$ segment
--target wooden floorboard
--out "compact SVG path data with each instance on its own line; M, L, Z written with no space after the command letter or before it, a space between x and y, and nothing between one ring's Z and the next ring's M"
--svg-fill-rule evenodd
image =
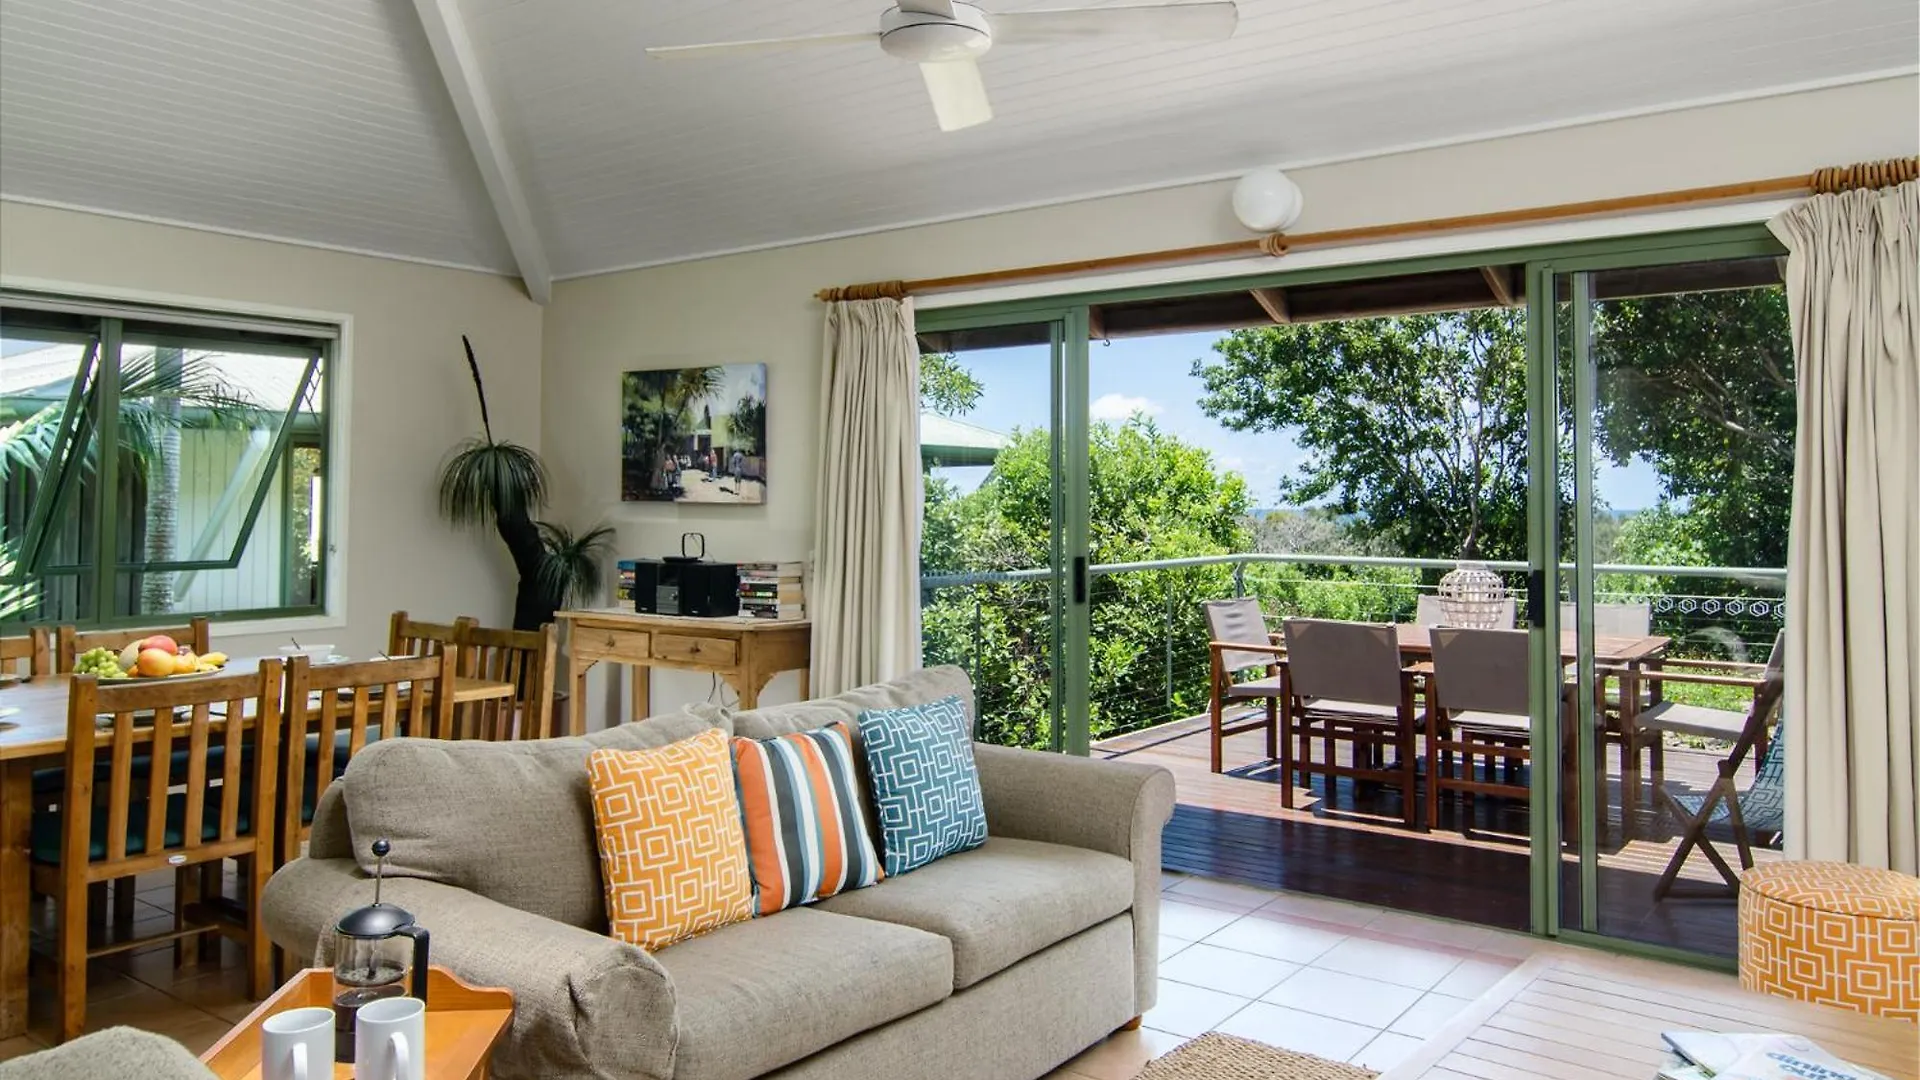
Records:
M1341 780L1329 790L1322 779L1294 791L1294 808L1285 808L1278 765L1266 758L1263 733L1233 735L1224 742L1222 774L1211 772L1207 719L1203 715L1097 742L1093 754L1165 766L1176 776L1177 806L1163 838L1165 868L1511 929L1526 929L1529 921L1529 815L1525 801L1480 797L1469 807L1454 795L1442 800L1442 814L1431 831L1418 832L1403 825L1399 790ZM1734 902L1726 898L1653 900L1652 889L1678 843L1678 823L1650 811L1651 787L1644 788L1632 830L1622 829L1621 785L1615 749L1608 747L1607 821L1598 855L1598 931L1611 936L1720 956L1732 956L1736 946ZM1703 791L1715 773L1716 753L1669 748L1666 755L1667 780L1672 787ZM1720 882L1708 863L1696 853L1685 865L1681 881L1698 886ZM1563 894L1578 904L1578 860L1563 859ZM1562 924L1579 925L1578 909L1568 907ZM1778 858L1778 852L1755 850L1756 859ZM1723 842L1731 839L1721 828L1711 834Z

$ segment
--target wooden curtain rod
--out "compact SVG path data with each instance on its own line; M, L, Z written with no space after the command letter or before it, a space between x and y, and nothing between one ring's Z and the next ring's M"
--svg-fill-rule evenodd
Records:
M1375 241L1561 220L1704 203L1738 201L1804 193L1821 194L1886 187L1920 178L1920 156L1821 169L1810 174L1519 209L1289 235L1276 233L1245 240L914 280L895 280L821 289L815 296L822 301L892 298L1000 284L1264 254L1273 258L1301 248L1345 246Z

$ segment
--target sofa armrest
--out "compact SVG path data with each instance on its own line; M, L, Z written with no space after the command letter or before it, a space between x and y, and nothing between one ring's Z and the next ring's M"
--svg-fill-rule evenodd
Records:
M432 934L430 959L472 984L508 988L516 997L512 1025L495 1052L496 1075L508 1076L671 1080L678 1039L675 993L667 973L648 952L613 938L509 907L462 889L421 879L387 878L381 899L407 909ZM298 961L331 964L332 927L342 913L371 901L372 884L351 859L308 858L287 863L268 883L261 906L271 938Z
M1160 766L1110 761L974 744L990 834L1089 849L1126 858L1133 863L1135 882L1132 912L1136 976L1135 999L1137 1013L1145 1013L1156 1000L1162 830L1171 817L1176 795L1172 773Z

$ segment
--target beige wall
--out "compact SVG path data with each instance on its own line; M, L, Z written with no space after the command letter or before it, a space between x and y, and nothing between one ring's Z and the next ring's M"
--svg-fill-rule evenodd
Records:
M683 530L705 531L713 555L722 559L799 558L809 553L814 497L821 308L811 296L822 285L936 275L1245 238L1227 209L1227 184L1206 184L568 281L557 285L544 327L544 451L553 468L565 517L578 523L604 519L618 527L623 557L673 551ZM1914 154L1920 141L1920 80L1904 78L1296 170L1307 203L1299 232L1802 173L1823 165ZM763 361L769 365L770 501L758 508L696 508L618 502L619 374L634 368ZM709 694L706 679L668 678L655 681L656 709ZM796 691L792 678L781 678L767 693L775 701Z
M0 201L0 280L41 279L80 292L139 292L192 301L209 307L257 305L351 316L347 369L350 399L343 439L349 468L343 496L347 511L345 616L333 629L300 631L303 641L332 641L351 655L364 656L385 645L388 616L396 607L439 618L464 613L503 623L511 614L511 565L491 533L457 534L435 515L436 468L459 439L479 431L479 418L458 340L469 333L483 359L495 436L540 445L541 310L508 278ZM286 643L286 635L242 637L217 632L216 643L232 652L266 652Z

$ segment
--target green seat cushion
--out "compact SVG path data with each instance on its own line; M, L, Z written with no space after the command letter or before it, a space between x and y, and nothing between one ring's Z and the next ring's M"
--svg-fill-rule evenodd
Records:
M56 866L61 862L64 816L61 810L37 812L32 819L30 848L33 861ZM184 844L186 802L184 792L168 796L162 842L168 849ZM142 801L129 805L127 855L144 854L150 804ZM100 861L106 858L107 814L96 811L91 820L88 861ZM211 841L219 837L220 794L216 791L210 793L203 811L202 841ZM251 814L244 804L238 814L238 830L244 834L251 829Z

